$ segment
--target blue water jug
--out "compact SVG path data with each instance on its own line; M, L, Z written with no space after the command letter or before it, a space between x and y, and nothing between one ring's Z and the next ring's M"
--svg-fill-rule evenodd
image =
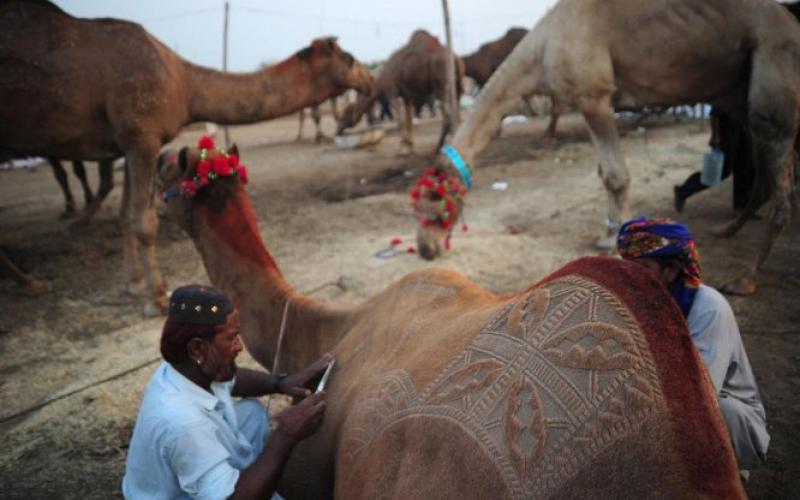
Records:
M724 160L724 154L720 149L713 147L704 155L703 162L703 167L701 173L701 183L709 187L716 186L721 182Z

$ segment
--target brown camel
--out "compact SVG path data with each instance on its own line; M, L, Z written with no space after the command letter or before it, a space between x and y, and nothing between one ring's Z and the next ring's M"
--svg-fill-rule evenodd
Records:
M146 280L154 299L145 312L163 311L167 303L165 284L157 264L155 241L158 224L152 197L152 186L158 150L190 122L207 121L223 124L243 124L276 118L319 103L349 87L369 92L374 82L366 69L338 46L333 38L319 39L279 64L253 73L224 73L192 64L184 60L135 23L112 19L81 19L70 16L51 3L43 1L7 1L0 4L0 99L0 153L31 154L65 159L108 160L124 155L128 164L125 187L129 187L123 227L126 288L130 293L140 292Z
M725 287L726 292L748 294L756 290L756 277L781 229L787 225L790 216L792 192L792 147L797 135L800 98L800 27L788 11L772 0L731 0L640 2L625 0L561 0L516 47L484 89L475 108L456 133L451 143L468 165L474 165L475 156L484 149L499 126L502 115L522 96L542 93L581 110L598 152L600 175L608 194L607 234L596 243L600 248L612 248L620 223L629 217L629 191L630 177L619 147L619 138L614 119L614 109L710 102L738 121L746 121L754 138L757 178L768 185L774 202L762 248L745 274ZM441 232L432 226L419 231L420 254L431 259L438 254ZM737 219L718 232L732 236L758 209L757 196ZM449 169L449 160L441 157L439 164Z
M509 29L501 38L483 44L474 52L462 58L465 66L465 75L472 78L479 87L483 87L487 83L491 76L516 46L529 31L519 27ZM554 101L550 111L550 120L544 135L545 140L554 140L558 119L561 111ZM531 113L535 114L527 96L523 96L522 100Z
M96 195L92 192L87 179L84 165L82 161L72 161L73 172L81 184L84 193L85 205L84 213L79 222L88 224L113 188L113 160L104 160L99 163L100 182ZM52 167L53 173L65 197L65 209L60 218L70 218L76 216L76 205L68 181L66 171L59 160L50 157L48 161Z
M421 106L433 98L444 102L446 85L446 59L448 51L435 36L423 30L417 30L412 35L406 45L394 52L383 65L377 78L375 90L370 94L363 96L344 110L338 124L337 134L357 124L361 118L372 106L382 93L390 102L400 97L405 109L405 115L400 127L403 138L404 153L411 153L413 149L413 137L412 122L415 106ZM438 151L452 127L452 119L445 109L440 139L435 151ZM454 55L455 62L457 95L461 96L464 71L461 59Z
M263 242L249 197L235 176L219 178L190 199L178 195L167 200L167 215L191 235L212 283L231 295L241 311L241 334L251 355L264 366L271 367L278 350L279 331L284 330L279 370L292 372L329 350L337 356L337 367L328 385L328 408L322 429L294 450L279 489L287 498L515 498L727 498L744 498L735 461L710 383L678 309L662 285L632 262L600 257L578 260L521 293L499 297L450 270L428 269L412 273L357 307L348 307L319 302L294 290L285 280ZM199 151L185 149L158 174L161 187L169 192L196 174Z

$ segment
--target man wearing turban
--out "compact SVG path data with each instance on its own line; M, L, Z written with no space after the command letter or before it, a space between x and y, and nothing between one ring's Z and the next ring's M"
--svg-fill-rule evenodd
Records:
M692 340L707 368L718 397L719 406L728 429L740 469L746 471L764 462L770 438L766 429L765 412L755 380L732 309L726 299L716 290L702 283L699 256L694 239L685 225L666 218L653 219L642 217L625 222L619 231L617 247L621 257L638 263L649 270L669 291L685 317Z
M162 331L161 352L164 359L151 378L146 388L131 440L122 487L125 498L176 499L269 498L274 494L283 468L295 444L314 433L322 423L325 407L325 393L311 394L309 387L333 359L329 354L296 374L283 376L237 367L235 359L242 348L239 332L239 312L223 292L208 286L190 285L175 290L171 296L169 314ZM253 397L274 393L287 394L300 401L277 416L277 427L271 436L266 408Z

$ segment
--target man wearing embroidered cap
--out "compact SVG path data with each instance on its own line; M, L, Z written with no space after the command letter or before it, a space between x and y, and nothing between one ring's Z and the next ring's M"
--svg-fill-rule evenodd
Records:
M711 380L717 392L720 409L729 431L740 469L747 470L764 463L770 438L766 430L765 413L753 373L731 308L726 299L715 289L702 284L698 250L688 228L682 224L666 218L653 219L642 217L625 222L619 231L617 247L621 256L643 265L669 290L686 319L691 337L709 372Z
M190 285L175 290L171 296L169 314L162 331L161 352L164 359L148 383L131 440L122 488L126 499L150 498L165 499L192 498L212 499L231 498L268 498L274 494L283 468L295 444L314 433L321 425L325 408L325 393L312 394L308 387L334 358L328 354L307 368L290 376L283 376L237 367L235 359L243 347L239 338L239 312L223 292L210 286ZM278 425L271 437L266 409L256 399L246 399L273 393L287 394L300 401L277 416Z

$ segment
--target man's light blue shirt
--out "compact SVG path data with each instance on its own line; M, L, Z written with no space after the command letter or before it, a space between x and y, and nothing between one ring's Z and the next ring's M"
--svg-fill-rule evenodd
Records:
M131 441L122 488L126 499L179 499L192 498L214 500L228 498L233 492L241 470L250 465L262 451L263 443L251 443L240 429L231 395L235 379L222 383L211 383L212 394L190 381L166 362L162 362L147 385Z

